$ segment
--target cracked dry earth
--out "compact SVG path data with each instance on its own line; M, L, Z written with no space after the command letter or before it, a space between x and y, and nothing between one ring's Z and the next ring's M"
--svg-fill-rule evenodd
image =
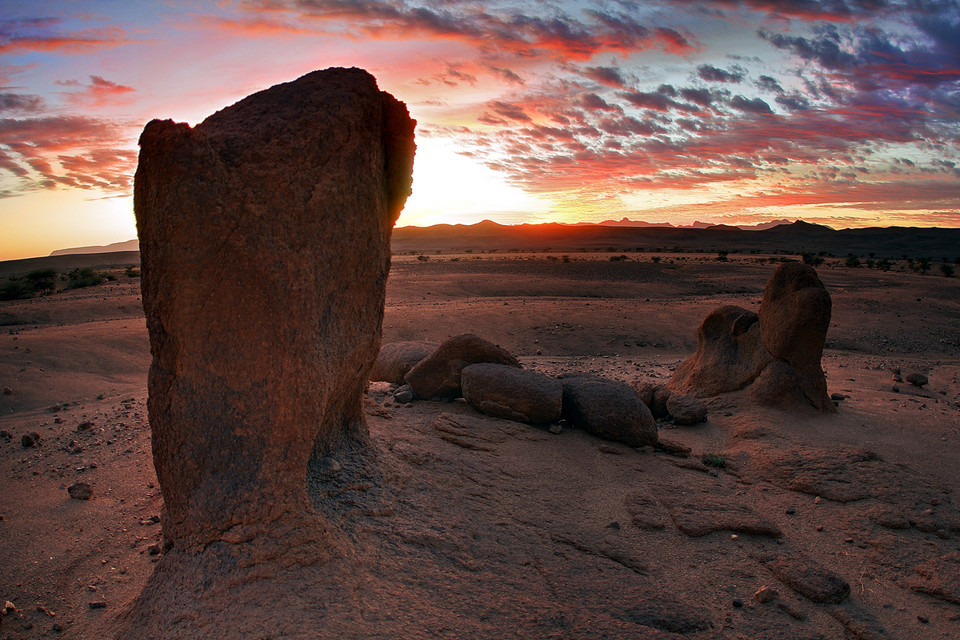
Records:
M793 414L742 407L732 398L711 400L709 422L695 427L661 426L661 448L636 450L566 427L562 433L480 415L462 401L396 404L388 384L373 383L364 401L375 449L344 454L308 477L309 493L340 534L344 555L325 566L289 568L258 582L206 586L258 604L246 638L410 638L925 639L960 637L960 511L957 504L956 460L960 435L960 362L941 340L953 340L948 316L930 316L931 332L916 331L905 346L889 317L847 324L877 292L843 272L821 274L834 296L836 325L827 340L857 345L866 332L886 332L883 349L829 348L824 359L829 391L845 395L834 415ZM0 627L1 638L102 638L145 582L158 556L160 498L150 461L143 388L147 361L142 318L70 313L73 293L43 312L48 324L16 325L0 344L0 375L15 394L3 397L0 449L4 485L0 505L0 598L17 606ZM518 354L525 367L551 374L589 370L627 381L639 376L664 380L679 359L688 355L700 311L720 299L747 306L770 271L704 265L700 274L730 287L733 273L742 280L743 300L706 291L696 273L657 270L674 323L641 311L651 289L638 282L632 298L596 299L594 275L550 288L562 301L539 296L524 263L502 282L502 297L445 291L470 289L475 274L402 263L392 273L385 328L386 339L446 338L438 326L459 309L460 329L491 336ZM170 619L190 621L203 611L212 622L196 624L196 636L216 637L217 611L204 611L203 593L187 595ZM889 315L907 314L925 280L906 276L885 302ZM891 382L894 367L927 372L930 382L923 390ZM99 290L113 310L137 296L126 284ZM65 488L81 478L95 491L89 501L69 500ZM666 347L622 345L623 333L653 335ZM20 432L39 431L41 447L23 449ZM495 314L504 303L537 308L535 313ZM953 292L947 289L936 303L952 314ZM506 296L518 281L529 289L522 298ZM725 466L706 466L701 459L709 452ZM28 314L33 307L8 305L6 312ZM628 301L641 310L631 317L621 309ZM424 286L440 294L428 306ZM561 336L567 351L548 347ZM697 282L697 292L683 288L684 279Z

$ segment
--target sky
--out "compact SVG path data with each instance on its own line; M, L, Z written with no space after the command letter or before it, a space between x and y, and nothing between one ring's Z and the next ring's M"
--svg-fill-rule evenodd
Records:
M363 67L376 76L380 87L405 102L418 124L413 193L397 224L585 222L624 218L687 225L695 221L747 225L774 219L801 219L840 228L890 225L960 227L960 0L561 0L382 0L0 0L0 260L39 256L56 249L124 241L136 236L131 197L139 133L153 117L197 124L208 115L258 90L331 66Z

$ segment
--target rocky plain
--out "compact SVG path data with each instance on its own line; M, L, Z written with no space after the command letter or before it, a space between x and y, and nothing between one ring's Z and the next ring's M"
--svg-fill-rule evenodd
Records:
M241 638L671 638L926 639L960 637L960 516L957 473L960 425L960 279L913 272L896 259L890 271L846 267L842 259L828 259L816 269L834 304L821 363L834 412L757 407L723 394L706 399L707 420L691 426L660 417L656 444L633 446L600 438L564 420L535 425L482 414L461 398L410 400L389 382L370 382L362 402L373 445L368 451L342 451L310 467L308 496L341 542L332 560L281 567L269 580L210 580L161 612L172 625L200 637L217 637L218 623L243 618ZM138 263L136 253L49 257L38 262L0 264L3 278L47 263L60 270L89 265L118 277L100 285L0 304L0 540L1 638L99 638L113 635L166 550L161 534L162 499L153 465L146 409L149 350L138 277L124 268ZM408 252L394 255L387 284L382 343L443 340L469 332L498 345L528 370L554 377L585 373L627 383L668 383L678 365L697 350L697 326L723 304L758 311L766 283L787 254L666 252L579 252L573 245L546 252ZM243 611L223 605L225 594L245 604Z

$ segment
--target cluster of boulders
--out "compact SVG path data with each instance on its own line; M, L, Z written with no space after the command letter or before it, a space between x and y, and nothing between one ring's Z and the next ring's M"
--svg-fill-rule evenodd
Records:
M462 397L475 409L488 415L531 424L555 425L563 421L603 438L636 447L655 444L657 440L656 420L648 404L643 402L635 389L624 383L586 374L569 374L557 378L524 368L511 353L473 334L463 334L451 338L441 344L417 341L387 343L382 348L372 368L371 379L400 385L394 390L394 399L402 403L416 399L445 400Z

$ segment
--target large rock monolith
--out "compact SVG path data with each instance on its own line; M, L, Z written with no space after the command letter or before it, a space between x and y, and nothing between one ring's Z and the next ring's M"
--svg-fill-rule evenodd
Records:
M379 346L392 228L411 189L415 123L403 103L378 89L375 78L361 69L327 69L257 93L214 114L196 126L154 119L143 130L135 187L135 207L142 262L142 294L153 357L148 383L154 461L164 500L163 533L169 556L188 558L217 553L232 567L276 563L284 566L309 564L330 555L330 533L312 509L305 487L308 459L367 438L361 407L362 393Z

